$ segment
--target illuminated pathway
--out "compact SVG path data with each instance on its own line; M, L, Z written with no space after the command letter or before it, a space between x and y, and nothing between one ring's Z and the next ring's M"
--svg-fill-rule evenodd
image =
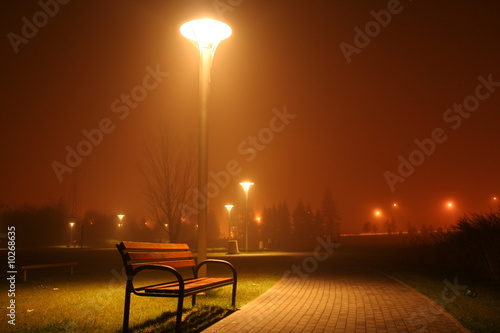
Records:
M410 287L371 268L334 255L332 259L318 264L319 269L308 277L292 275L282 279L271 289L233 314L208 328L202 333L245 332L259 333L270 332L308 332L344 332L355 333L359 332L372 333L384 332L388 333L417 332L468 332L452 316L445 312L435 303ZM443 294L449 301L455 295L452 290L446 289Z

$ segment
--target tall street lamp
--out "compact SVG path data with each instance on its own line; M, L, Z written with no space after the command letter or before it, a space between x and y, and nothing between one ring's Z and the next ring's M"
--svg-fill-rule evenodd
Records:
M198 189L200 194L206 192L206 188L208 177L208 125L207 121L208 111L208 102L210 90L210 70L214 54L219 42L229 37L232 32L231 28L226 24L222 22L210 19L199 19L190 21L183 24L180 29L180 33L188 39L196 43L200 53L199 95L200 112L199 116L198 175ZM208 196L204 205L198 202L198 263L206 259L207 233L207 214ZM206 266L204 266L200 272L200 276L206 276Z
M251 186L255 184L251 182L243 182L239 184L243 187L245 194L245 252L248 252L248 194L250 187Z

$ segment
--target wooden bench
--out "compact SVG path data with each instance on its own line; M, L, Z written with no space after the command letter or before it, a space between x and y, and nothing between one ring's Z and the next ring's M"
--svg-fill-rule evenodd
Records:
M182 318L183 303L185 297L192 296L192 305L196 305L196 294L224 286L232 285L232 306L235 307L237 280L237 272L232 264L224 260L208 259L196 264L192 253L187 244L165 243L152 243L124 241L116 245L122 257L127 276L125 295L123 325L123 333L128 331L131 295L155 297L172 297L178 299L177 306L175 331L180 333ZM168 282L138 287L134 285L134 278L143 270L154 270L167 272ZM200 267L209 264L221 264L228 267L232 273L232 277L197 277ZM187 267L192 271L191 278L183 278L178 269Z
M72 276L74 272L74 266L78 265L78 262L68 262L66 263L45 264L33 265L20 266L23 271L23 281L26 282L27 280L27 270L35 269L52 268L70 266L70 272Z

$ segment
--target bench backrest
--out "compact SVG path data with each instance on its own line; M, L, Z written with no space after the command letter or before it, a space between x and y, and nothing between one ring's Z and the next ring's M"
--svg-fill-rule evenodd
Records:
M194 268L196 264L192 253L187 244L179 243L156 243L140 242L124 241L116 245L122 257L127 273L128 274L134 269L141 266L150 264L163 265L167 265L176 268L189 267Z

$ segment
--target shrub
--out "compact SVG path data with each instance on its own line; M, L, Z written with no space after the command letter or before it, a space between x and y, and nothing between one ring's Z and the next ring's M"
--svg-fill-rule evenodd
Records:
M480 272L494 282L498 282L500 275L500 212L494 212L490 213L480 214L475 213L461 217L453 228L454 232L450 236L450 241L458 245L461 253L469 268Z

